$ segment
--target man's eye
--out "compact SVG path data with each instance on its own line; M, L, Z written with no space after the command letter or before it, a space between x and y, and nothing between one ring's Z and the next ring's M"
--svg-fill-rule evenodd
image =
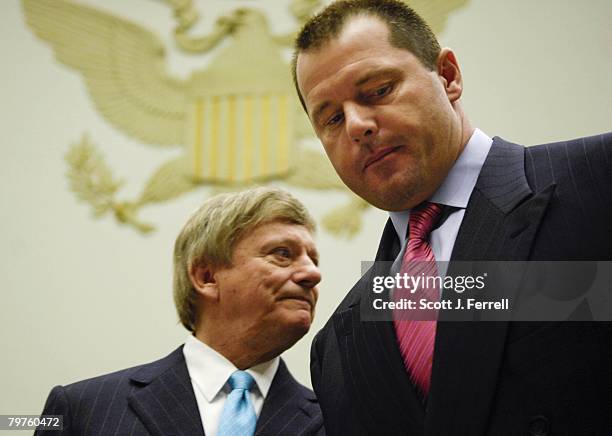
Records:
M336 114L327 120L326 125L331 126L335 125L341 122L343 118L343 114L342 113L338 113Z
M272 253L276 256L282 258L289 258L291 257L291 253L289 249L285 247L281 247L274 249Z
M370 95L372 97L381 97L386 95L390 92L392 88L391 84L387 84L383 86L375 89Z

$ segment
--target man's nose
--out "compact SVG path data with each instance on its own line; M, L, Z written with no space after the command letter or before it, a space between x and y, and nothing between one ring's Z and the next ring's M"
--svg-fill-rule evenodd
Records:
M374 114L372 109L355 103L346 103L344 109L345 123L347 134L352 143L361 144L367 143L373 139L378 131L378 129Z
M299 263L297 271L294 273L293 280L301 286L301 287L310 289L315 287L321 280L321 273L319 268L310 257L307 257Z

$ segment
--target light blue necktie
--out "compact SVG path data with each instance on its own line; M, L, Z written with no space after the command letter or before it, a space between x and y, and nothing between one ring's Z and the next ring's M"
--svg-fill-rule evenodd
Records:
M226 400L221 415L217 436L252 436L255 431L257 418L250 397L250 390L253 385L254 381L253 377L245 371L236 370L229 378L229 384L232 389Z

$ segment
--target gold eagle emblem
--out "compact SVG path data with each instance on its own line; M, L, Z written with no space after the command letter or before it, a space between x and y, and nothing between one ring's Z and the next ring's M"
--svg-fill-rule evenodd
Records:
M181 147L184 153L162 165L148 180L138 198L127 202L115 199L121 183L114 179L102 156L85 135L67 154L70 186L80 200L89 202L97 216L112 211L117 219L144 232L153 230L153 226L140 220L137 213L145 205L170 200L203 184L211 185L220 190L277 180L293 186L323 190L345 190L350 197L346 204L337 207L326 215L323 221L324 227L333 233L351 235L360 229L360 215L368 204L347 191L326 158L320 151L300 145L303 139L313 136L306 118L299 107L282 50L290 46L292 35L279 36L271 34L265 14L255 9L239 8L218 19L212 32L204 37L192 38L187 33L198 17L189 0L164 0L173 8L178 21L174 36L180 48L193 53L207 52L226 38L231 42L218 52L206 69L192 73L185 81L167 73L165 49L159 38L152 32L123 18L67 0L23 0L25 18L38 37L50 43L59 62L81 73L95 106L104 118L120 131L143 143L165 147ZM425 14L439 31L449 11L468 0L457 0L432 14L432 3L421 0ZM291 9L298 22L303 21L320 6L318 0L294 0Z

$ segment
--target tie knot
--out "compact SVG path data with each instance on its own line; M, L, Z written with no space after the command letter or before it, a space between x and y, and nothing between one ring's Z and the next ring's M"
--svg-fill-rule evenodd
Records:
M426 202L411 211L409 219L409 239L413 239L428 240L429 235L434 225L439 217L443 207L436 203Z
M248 373L244 371L236 370L229 378L229 384L232 390L240 389L249 391L253 385L254 381L253 377Z

